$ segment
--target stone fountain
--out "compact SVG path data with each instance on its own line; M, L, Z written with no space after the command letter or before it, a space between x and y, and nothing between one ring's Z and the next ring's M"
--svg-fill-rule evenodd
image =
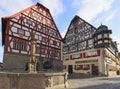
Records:
M35 34L33 34L33 35L30 41L31 41L31 48L30 57L28 63L28 70L27 74L25 71L25 73L21 73L17 71L18 72L0 72L0 89L59 89L66 88L68 86L67 77L68 73L66 72L44 72L46 71L39 73L41 72L37 72L36 67L37 62L35 54L35 47L36 43Z

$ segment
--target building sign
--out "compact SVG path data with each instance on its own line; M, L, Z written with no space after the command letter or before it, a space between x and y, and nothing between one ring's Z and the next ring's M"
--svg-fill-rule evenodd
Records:
M77 61L74 63L91 63L96 62L94 63L98 62L97 58L96 60L89 60Z

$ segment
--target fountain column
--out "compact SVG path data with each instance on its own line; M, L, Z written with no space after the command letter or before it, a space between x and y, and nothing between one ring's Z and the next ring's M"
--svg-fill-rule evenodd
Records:
M37 60L35 56L36 44L35 34L33 33L32 37L30 41L31 43L31 47L30 56L28 64L28 72L31 73L37 73L36 68Z

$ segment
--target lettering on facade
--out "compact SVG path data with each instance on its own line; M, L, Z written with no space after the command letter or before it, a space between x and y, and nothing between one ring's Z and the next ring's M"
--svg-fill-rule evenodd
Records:
M82 61L77 61L74 63L87 63L98 62L98 60L86 60Z

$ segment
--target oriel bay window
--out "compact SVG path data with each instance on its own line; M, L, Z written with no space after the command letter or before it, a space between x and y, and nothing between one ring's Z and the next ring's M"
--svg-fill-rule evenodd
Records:
M98 37L98 39L101 39L102 38L102 34L99 34Z

